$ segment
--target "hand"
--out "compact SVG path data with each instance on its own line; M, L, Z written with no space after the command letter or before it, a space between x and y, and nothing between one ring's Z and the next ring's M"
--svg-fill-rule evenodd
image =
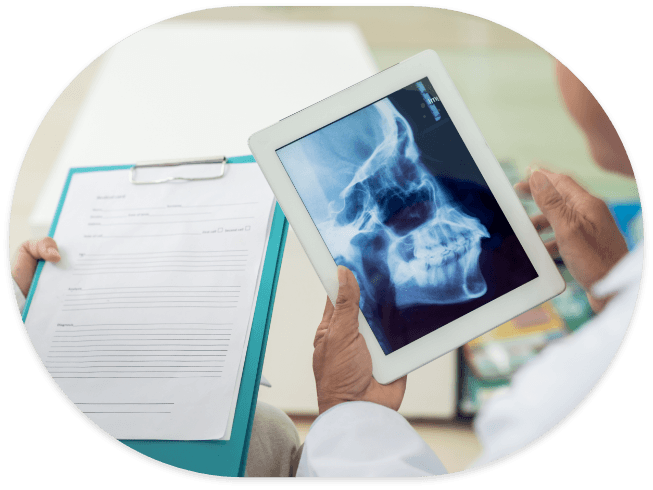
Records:
M387 385L381 385L372 377L372 360L364 339L358 329L358 321L360 294L359 286L352 272L343 266L338 266L339 289L335 309L328 297L322 321L317 330L314 343L313 368L316 381L319 414L338 404L349 401L368 401L383 405L394 410L398 410L402 402L406 386L406 376Z
M551 227L554 231L555 239L544 244L551 255L560 255L572 276L588 293L588 299L593 310L599 312L609 300L594 298L590 292L593 285L607 274L618 261L628 253L627 245L616 224L606 204L601 200L591 195L570 177L541 169L533 172L528 180L518 183L515 187L519 192L530 193L543 214L532 218L532 222L539 232Z
M12 276L24 296L28 294L34 275L37 265L37 261L40 259L55 263L61 259L56 242L51 237L47 237L37 240L33 240L25 242L21 245L16 255L12 269Z

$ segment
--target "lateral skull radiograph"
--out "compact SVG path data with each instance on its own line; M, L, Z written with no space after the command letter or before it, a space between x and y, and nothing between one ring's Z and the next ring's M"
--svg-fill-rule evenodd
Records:
M352 269L361 289L360 307L384 352L388 354L537 276L430 83L425 78L276 151L335 262ZM512 268L498 277L500 269L513 261Z
M378 128L377 132L365 134L370 140L358 142L374 149L364 162L351 162L357 169L343 191L329 202L329 218L316 225L327 236L340 236L329 248L337 263L350 263L356 272L362 295L362 309L377 297L374 276L369 268L364 267L364 259L387 264L394 290L396 305L401 308L417 304L459 303L485 294L487 287L478 265L481 238L490 236L479 220L465 214L455 207L434 176L428 173L420 161L420 154L408 123L386 98L363 109L361 116L369 118L369 126Z

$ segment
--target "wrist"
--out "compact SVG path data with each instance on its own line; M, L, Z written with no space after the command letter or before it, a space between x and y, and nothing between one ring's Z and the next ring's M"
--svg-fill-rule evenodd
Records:
M615 295L612 295L605 297L598 298L594 296L589 292L587 292L587 297L591 308L594 313L600 313L604 309L607 304Z
M319 415L334 407L338 405L346 402L351 400L346 399L342 396L329 390L321 389L318 385L317 396L318 407Z
M320 415L332 408L338 405L346 402L347 400L335 398L322 398L318 397L318 411L319 415Z

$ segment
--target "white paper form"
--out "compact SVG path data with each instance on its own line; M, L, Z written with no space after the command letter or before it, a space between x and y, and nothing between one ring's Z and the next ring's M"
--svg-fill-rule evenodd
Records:
M72 178L54 235L62 255L61 263L44 265L25 325L40 357L61 388L94 422L118 439L208 440L222 438L231 425L258 284L269 230L274 196L256 164L228 165L224 179L136 186L129 183L127 170L76 173ZM145 178L190 172L183 167L150 170ZM193 176L214 174L217 166L192 167Z

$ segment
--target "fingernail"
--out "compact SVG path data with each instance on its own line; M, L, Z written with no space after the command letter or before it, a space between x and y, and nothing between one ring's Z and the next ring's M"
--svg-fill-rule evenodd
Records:
M543 172L539 171L535 171L531 177L532 185L536 190L541 191L549 187L551 184L547 176Z
M347 284L348 280L348 271L346 267L342 266L338 266L338 276L339 286L344 286Z
M46 250L48 253L49 254L53 256L53 258L58 258L60 259L61 257L57 249L53 247L51 247Z

